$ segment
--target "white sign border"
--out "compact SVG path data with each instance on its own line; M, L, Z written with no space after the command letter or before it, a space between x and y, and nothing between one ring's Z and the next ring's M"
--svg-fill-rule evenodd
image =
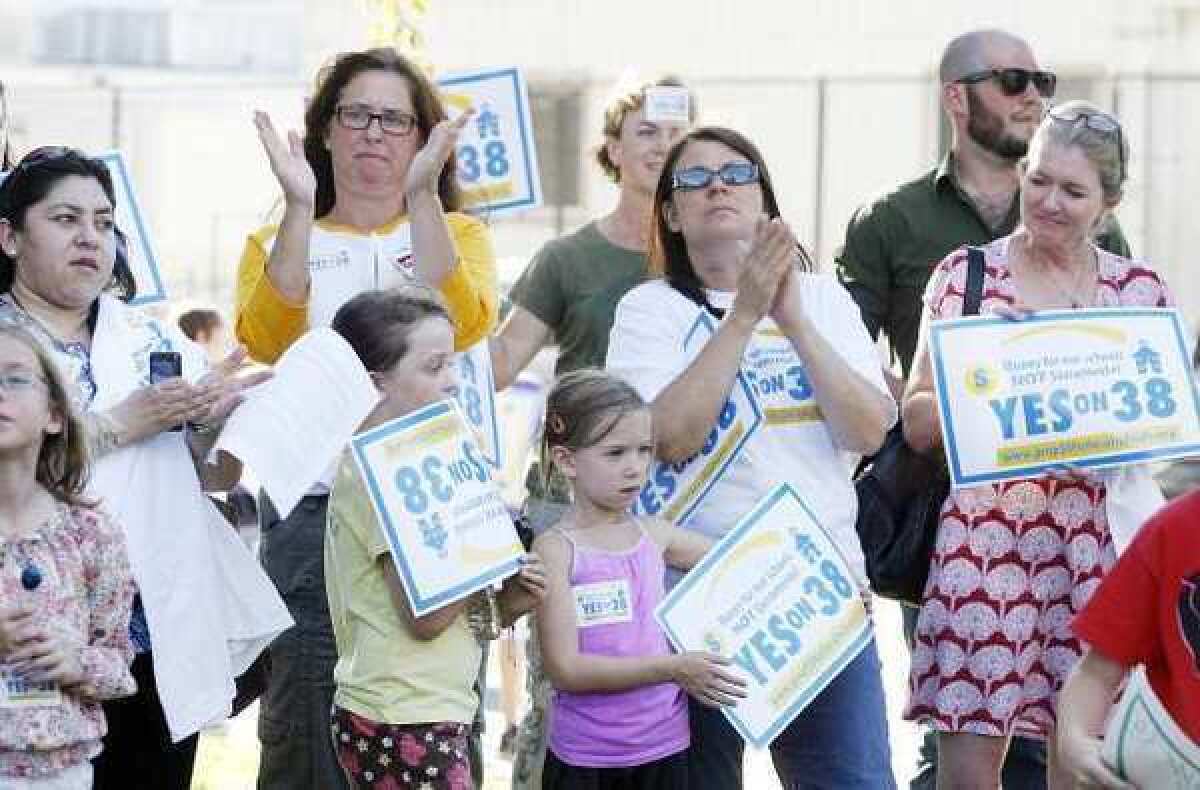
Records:
M526 82L520 69L514 66L453 73L437 79L438 88L443 91L450 91L456 86L497 78L511 79L518 111L517 121L522 155L526 163L526 196L505 202L477 204L466 209L469 213L493 216L497 214L514 212L539 207L543 202L540 174L535 147L532 142L533 129Z
M138 292L130 304L140 306L166 301L168 299L162 276L158 258L150 232L142 215L139 201L123 153L119 150L107 150L94 157L104 162L115 181L119 180L122 188L129 201L129 209L133 216L131 221L122 221L118 216L118 225L132 225L136 230L136 236L125 235L130 244L138 243L153 283L138 283ZM154 291L147 293L143 292L143 285L151 285Z
M1010 319L973 316L932 322L930 326L930 348L944 448L953 488L997 483L1039 476L1048 471L1061 468L1063 463L1036 463L992 473L964 474L957 451L945 384L947 375L940 352L942 334L966 327L977 328L982 326L1011 323ZM1183 320L1177 308L1121 307L1042 311L1018 322L1024 325L1062 320L1092 320L1102 317L1109 318L1118 313L1133 317L1169 320L1173 323L1174 335L1184 360L1191 360L1191 354L1183 334ZM1168 460L1200 454L1200 442L1161 450L1144 450L1112 453L1093 458L1069 462L1072 466L1082 468L1105 468L1129 464ZM1191 394L1196 412L1200 415L1200 394L1193 379Z
M352 452L368 492L379 523L385 534L414 616L422 616L468 596L475 592L516 573L520 567L520 558L510 559L448 589L428 596L420 596L409 561L402 550L403 546L397 532L397 525L387 512L380 488L381 484L367 460L366 451L369 447L382 442L419 424L458 409L457 403L451 400L443 400L388 422L354 437L351 441ZM458 415L469 434L473 433L463 414Z
M816 517L813 512L789 483L781 483L774 488L743 517L665 597L655 611L655 618L677 650L684 650L682 639L666 620L668 613L676 606L683 595L722 558L732 550L737 542L786 496L791 496L817 527L823 531L845 567L850 567L836 542ZM818 679L785 710L778 715L760 737L755 738L745 723L737 714L736 707L722 707L722 712L746 742L759 749L765 748L854 660L858 657L875 637L870 617L864 619L860 633L834 661Z

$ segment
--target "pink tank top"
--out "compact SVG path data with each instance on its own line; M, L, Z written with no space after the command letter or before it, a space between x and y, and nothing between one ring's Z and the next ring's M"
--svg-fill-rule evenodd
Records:
M591 767L635 766L674 754L690 746L686 693L675 683L663 683L610 693L574 693L554 691L549 746L559 759L571 765ZM663 656L671 652L666 638L652 614L664 595L664 564L662 551L644 531L635 548L625 552L612 552L580 546L561 529L573 550L570 579L576 612L578 649L581 654L627 657Z

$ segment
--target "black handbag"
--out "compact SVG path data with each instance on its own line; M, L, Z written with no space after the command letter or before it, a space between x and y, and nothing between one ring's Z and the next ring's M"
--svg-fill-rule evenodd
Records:
M920 454L905 442L901 421L897 420L877 453L865 463L855 482L858 504L856 527L864 555L867 575L872 589L878 595L914 605L920 604L934 550L940 509L949 493L949 478L942 455ZM962 315L978 315L982 297L984 274L984 253L978 247L968 247L968 268Z

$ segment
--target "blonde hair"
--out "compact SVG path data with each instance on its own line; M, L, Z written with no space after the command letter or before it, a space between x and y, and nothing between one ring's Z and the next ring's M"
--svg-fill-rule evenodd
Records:
M60 415L63 427L58 434L45 434L37 459L35 477L38 483L58 499L68 504L94 504L82 496L90 474L90 458L87 432L82 420L75 408L61 370L42 343L25 329L11 322L0 322L0 337L9 338L28 348L38 361L46 385L51 409Z
M1051 111L1078 116L1077 120L1073 122L1057 118L1048 113L1034 134L1029 146L1031 153L1036 147L1051 143L1063 148L1077 147L1096 171L1106 202L1113 206L1122 198L1124 183L1128 175L1128 145L1117 118L1092 103L1082 100L1072 100L1057 106ZM1114 132L1099 131L1087 125L1083 117L1102 116L1116 124Z
M642 84L634 90L621 94L610 100L604 112L603 139L595 152L595 159L606 175L615 183L620 183L620 168L612 161L607 149L607 143L619 139L624 122L629 113L635 112L641 109L645 99L644 95L647 88L659 86L688 88L680 78L672 75L665 75L654 81ZM689 122L694 124L697 114L697 107L694 93L688 87L689 97Z

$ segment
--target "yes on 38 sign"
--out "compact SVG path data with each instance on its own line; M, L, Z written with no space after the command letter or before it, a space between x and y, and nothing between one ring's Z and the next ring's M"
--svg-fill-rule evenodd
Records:
M494 215L539 207L543 201L526 84L519 70L515 66L447 75L438 79L443 99L452 118L471 108L476 112L459 136L457 152L458 176L464 208Z
M503 443L501 438L491 360L487 338L456 357L458 380L457 401L470 426L478 434L484 458L498 470L503 466Z
M839 549L794 490L785 483L772 490L718 542L663 600L654 614L674 646L680 651L705 650L730 658L730 668L747 680L747 697L723 712L746 741L760 748L769 744L871 641L871 627L854 577Z
M700 451L690 458L674 463L658 460L654 462L632 509L635 514L656 516L681 526L698 507L715 484L736 459L741 448L763 422L763 416L752 386L743 373L738 372L729 396ZM708 314L702 312L684 340L684 353L707 341L715 332L715 324Z
M1034 476L1061 464L1099 468L1200 454L1200 402L1192 375L1190 346L1178 311L1164 308L1100 308L1083 310L1045 311L1021 321L977 317L933 322L930 343L941 423L952 482L956 487Z
M437 609L516 573L523 550L488 463L483 457L475 435L454 401L441 401L360 434L352 440L351 447L403 585L417 617Z

